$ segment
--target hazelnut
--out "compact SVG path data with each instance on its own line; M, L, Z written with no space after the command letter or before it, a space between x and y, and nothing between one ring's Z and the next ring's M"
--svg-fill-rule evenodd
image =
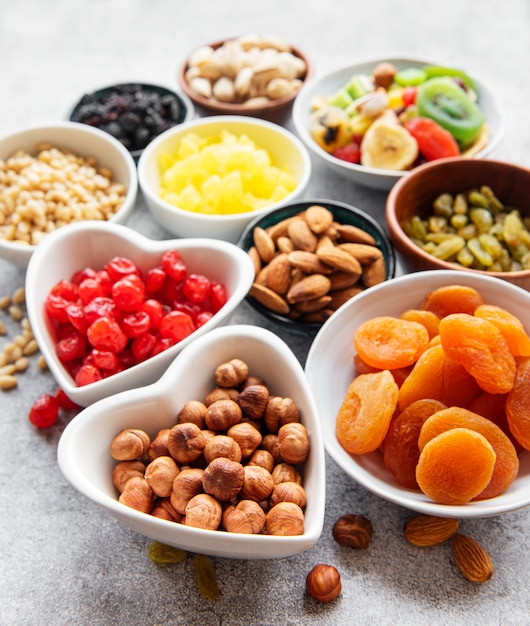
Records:
M240 359L234 358L227 362L218 365L215 371L215 380L217 385L221 387L234 387L242 383L248 377L248 367L246 363Z
M177 463L183 464L187 464L194 461L200 457L206 444L200 428L196 425L191 423L185 423L183 424L177 424L171 428L168 438L168 449L170 454Z
M295 482L301 485L303 484L302 476L294 466L287 463L278 463L273 469L271 473L275 484L278 484L284 482Z
M238 444L243 458L249 458L262 441L262 436L258 429L250 422L245 421L233 426L227 431L227 435L234 440Z
M170 429L168 428L159 431L153 440L147 452L148 459L152 461L155 458L162 456L169 456L169 451L167 446L167 442Z
M207 464L208 464L214 459L220 457L224 457L237 462L240 462L242 458L242 452L238 443L232 438L226 435L216 435L207 441L204 450L204 457Z
M150 440L149 435L142 430L136 429L124 429L112 439L110 448L111 454L114 459L120 461L134 460L143 456L147 451L150 445Z
M155 495L145 478L137 476L134 476L128 480L122 492L119 497L119 502L139 511L146 513L150 512L153 506L155 499Z
M263 379L257 376L251 375L250 374L240 386L241 390L248 386L253 385L265 385L265 383Z
M202 482L203 470L198 468L185 468L176 476L173 482L172 489L170 496L170 501L175 510L180 514L184 514L188 502L195 496L203 491Z
M128 480L134 476L144 477L145 470L146 466L143 462L135 460L136 461L123 461L119 463L113 468L112 477L113 484L120 493L122 492Z
M302 535L304 531L304 514L302 510L297 504L290 502L280 502L271 508L266 515L266 528L267 534L283 536L289 536Z
M340 573L334 566L323 564L316 564L306 577L306 589L307 593L320 602L329 602L335 599L340 595L342 588Z
M207 407L219 400L232 400L235 402L237 402L239 394L239 390L232 388L226 388L216 387L207 394L205 398L205 404Z
M232 400L219 400L208 406L206 418L206 426L210 429L216 431L226 431L235 424L240 422L242 417L242 411L238 404Z
M241 497L258 502L265 500L270 496L274 488L274 481L270 472L264 468L259 466L252 466L248 465L244 467L244 481L241 490Z
M310 448L309 436L307 430L303 424L298 423L288 423L281 427L278 432L278 443L280 455L284 461L293 465L302 463L307 459Z
M361 515L348 514L341 517L335 522L332 531L334 540L340 545L351 547L357 549L366 549L369 545L372 538L373 530L371 522L365 517Z
M236 505L229 505L224 511L222 517L222 524L226 531L248 534L257 534L261 533L265 525L266 515L258 503L251 500L242 500Z
M291 398L286 398L275 396L270 397L265 411L264 418L265 423L268 429L272 433L277 433L280 427L287 423L298 422L300 418L298 408L295 403Z
M181 516L174 508L171 504L169 498L165 498L159 500L151 510L151 515L168 521L176 522L180 522Z
M277 464L282 462L282 458L279 451L278 440L277 434L269 433L263 437L261 447L270 453L274 460L274 463Z
M213 497L205 493L201 493L193 497L188 503L185 510L185 517L180 521L185 525L197 528L201 528L211 530L216 530L220 525L222 514L222 508L220 503Z
M274 459L268 450L258 449L254 451L248 463L249 466L257 465L263 467L272 473L274 466Z
M274 506L280 502L292 502L298 505L301 509L305 509L307 502L307 496L304 488L296 482L288 481L275 485L270 496L270 505Z
M394 78L398 71L397 67L393 64L388 62L380 62L374 69L372 73L375 84L386 89L392 84Z
M258 419L262 418L266 408L269 397L269 391L267 387L263 385L249 385L240 392L238 402L243 414L251 419Z
M220 501L225 501L230 500L238 494L243 484L244 478L244 467L239 463L223 457L220 457L213 460L204 470L202 482L204 491L213 496Z
M180 423L190 422L196 425L201 429L203 429L205 425L205 420L207 409L205 404L197 400L192 400L187 402L186 402L178 414L177 418L177 422Z
M147 467L145 471L145 478L153 491L158 497L169 497L171 493L174 479L178 474L180 470L173 458L169 456L159 456L152 461Z

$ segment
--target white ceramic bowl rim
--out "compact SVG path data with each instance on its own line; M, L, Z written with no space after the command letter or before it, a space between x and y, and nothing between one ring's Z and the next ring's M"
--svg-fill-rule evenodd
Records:
M226 124L229 131L233 124L241 124L266 128L287 138L295 146L303 161L303 175L296 187L305 188L309 181L311 173L311 161L305 145L292 133L278 124L263 119L234 115L215 115L207 117L194 119L183 123L166 131L154 139L146 146L138 162L138 176L140 185L144 193L177 214L182 213L188 216L193 216L200 226L201 222L212 224L218 223L227 224L231 222L240 222L242 218L248 215L249 219L264 214L277 207L278 203L272 203L268 206L246 213L240 213L224 215L216 215L190 212L162 200L151 188L146 179L145 167L147 162L151 157L151 153L176 132L181 133L188 130L192 132L197 126L204 127ZM282 204L289 201L294 192L292 192L281 201Z
M513 485L502 495L492 499L472 502L462 506L454 506L435 503L420 492L400 487L396 481L389 482L392 478L389 472L383 468L380 454L376 452L367 455L349 456L336 439L334 424L337 412L329 409L330 398L322 396L328 392L322 389L320 379L323 350L344 338L339 336L339 329L349 326L349 322L355 315L356 309L362 310L365 300L372 301L382 292L380 307L384 310L384 302L397 303L398 309L402 294L420 284L425 284L425 293L432 288L450 284L470 285L480 292L481 286L502 293L507 302L515 296L530 303L530 294L523 289L498 278L462 272L457 270L426 270L399 277L374 287L358 296L350 303L345 305L326 321L315 338L307 356L305 371L313 390L321 420L326 451L345 473L369 491L389 501L418 512L445 517L471 518L492 516L530 506L530 488L523 489L519 486L514 496ZM526 481L530 483L530 452L526 451L519 455L520 467L518 476L524 475ZM351 333L351 356L353 356L353 329ZM332 400L340 406L343 396ZM389 304L393 309L397 304Z
M316 153L333 166L337 166L337 159L323 149L310 137L308 123L309 112L305 110L306 106L304 96L324 80L329 80L359 66L370 65L374 67L381 62L387 62L403 64L410 63L416 65L447 65L436 61L413 56L398 56L391 54L386 57L358 59L355 63L344 65L324 75L310 77L301 88L295 99L293 107L293 119L297 132L305 143L313 148ZM503 137L505 124L500 103L497 97L485 81L484 81L474 73L470 75L476 83L488 90L488 97L499 112L499 127L496 134L490 139L486 147L478 152L475 158L480 158L487 148L488 153L496 149ZM375 176L391 176L398 178L405 176L413 170L399 171L388 170L370 167L344 161L339 161L340 165L346 170L354 172L361 172Z

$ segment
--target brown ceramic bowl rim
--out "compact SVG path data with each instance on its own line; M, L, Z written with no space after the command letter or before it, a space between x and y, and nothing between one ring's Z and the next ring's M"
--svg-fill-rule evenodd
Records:
M218 113L243 115L255 114L261 112L276 112L284 108L293 101L299 93L299 89L289 94L266 103L257 104L253 106L242 103L226 103L203 97L190 88L189 84L185 77L185 74L189 66L189 62L190 52L180 67L178 73L178 78L180 86L183 92L198 106L213 112ZM307 69L301 82L305 83L311 75L311 65L306 54L296 47L289 43L292 54L304 61ZM237 37L230 37L203 45L216 49L222 46L225 42L237 39Z
M423 164L417 167L393 186L387 197L385 212L386 220L391 241L399 253L417 257L422 260L424 266L434 267L441 269L465 271L505 279L511 279L524 278L530 276L530 270L522 270L507 272L497 272L468 268L436 258L423 250L412 241L404 231L402 226L397 217L395 210L397 199L404 188L413 187L420 176L431 170L459 167L476 166L477 162L486 167L496 167L526 173L530 179L530 169L518 164L494 159L479 159L456 157L450 157Z

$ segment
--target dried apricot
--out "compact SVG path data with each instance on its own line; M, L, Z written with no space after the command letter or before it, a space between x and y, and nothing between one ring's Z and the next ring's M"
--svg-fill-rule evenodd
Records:
M382 371L381 368L373 367L364 362L362 358L357 354L355 354L353 360L354 366L356 370L357 374L364 374L377 372ZM396 383L400 386L410 373L411 369L410 367L405 367L403 368L397 368L390 370L393 376Z
M405 367L413 364L428 346L429 336L425 326L417 322L404 320L389 316L380 316L369 319L358 327L354 335L354 346L360 356L367 364L380 369L393 369Z
M398 387L391 373L387 369L379 372L365 374L357 376L349 386L346 395L338 412L336 420L336 433L337 439L344 449L350 454L362 454L376 450L383 442L396 406L398 397Z
M416 477L416 467L419 457L418 437L422 426L427 418L446 407L441 402L431 399L422 399L412 403L391 422L382 446L384 465L393 475L399 484L409 489L418 489Z
M464 366L447 357L446 354L443 373L443 392L442 401L448 406L455 406L466 407L482 392L475 378L466 370Z
M461 407L448 407L434 414L426 420L422 427L418 440L418 446L421 452L427 443L443 432L456 428L466 428L479 433L488 440L495 452L496 458L494 469L490 481L483 491L478 494L474 499L486 499L500 495L508 488L516 477L519 467L519 462L516 450L507 436L497 425L486 418Z
M508 423L506 412L506 401L509 394L491 394L482 391L467 408L471 411L491 421L497 425L511 441L518 454L524 449L518 442L510 430Z
M508 423L510 430L520 445L527 450L530 450L530 358L526 358L519 361L515 378L515 382L513 388L508 395L506 403L506 410Z
M432 339L438 335L440 318L436 314L431 311L418 309L409 309L400 315L400 318L405 320L417 322L425 326L429 335L429 339Z
M447 315L440 321L440 336L442 346L447 356L463 366L474 377L481 389L490 393L506 393L510 391L514 382L516 367L515 359L510 350L508 343L496 326L486 320L464 313Z
M445 361L445 354L442 346L436 346L426 349L416 362L409 375L400 386L398 403L399 407L402 411L413 402L423 399L428 398L434 399L442 401L443 389L443 373Z
M460 285L446 285L438 288L427 294L420 306L421 310L431 311L441 319L453 313L466 313L473 315L475 311L480 305L484 304L484 300L478 291L471 287Z
M496 458L495 451L486 438L478 432L465 428L453 428L442 433L430 440L421 451L416 471L416 479L422 492L437 503L451 505L462 505L469 502L484 490L490 481L492 476Z
M497 306L485 304L478 307L473 315L489 321L498 328L507 341L511 351L514 356L522 356L526 357L530 356L530 338L527 333L521 320L504 309Z

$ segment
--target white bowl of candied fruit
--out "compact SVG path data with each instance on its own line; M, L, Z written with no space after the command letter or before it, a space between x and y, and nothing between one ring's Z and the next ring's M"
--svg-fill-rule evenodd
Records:
M530 433L527 408L530 376L530 293L496 277L455 270L431 270L408 274L374 287L342 306L322 327L309 350L305 370L319 411L326 450L343 471L367 490L391 502L428 515L457 518L487 517L509 512L530 505Z
M29 264L26 277L26 298L28 314L35 337L50 369L60 387L72 401L84 407L105 396L153 382L162 374L181 349L209 330L226 322L248 291L253 279L253 267L246 254L231 243L198 238L174 240L153 241L125 226L103 222L92 222L84 224L73 224L57 230L42 242Z
M138 186L135 162L127 150L113 137L97 128L74 122L58 122L20 129L0 138L0 167L2 171L2 183L0 187L0 205L4 214L0 228L0 256L14 263L25 267L36 248L48 233L68 223L91 220L124 223L134 209Z
M313 154L332 171L347 177L356 183L376 189L388 190L399 180L420 164L440 158L460 155L481 158L490 155L497 147L503 135L503 118L494 92L465 66L457 67L426 59L402 57L389 57L360 61L311 79L302 87L293 104L293 121L298 135Z
M302 367L288 346L270 331L250 325L231 325L208 332L183 349L158 382L104 399L83 410L65 429L58 446L58 465L73 486L124 525L163 544L201 554L240 559L268 559L292 556L313 547L322 532L325 504L325 457L317 411ZM242 411L253 419L242 418Z
M168 130L155 139L146 147L138 163L139 183L151 214L162 226L174 235L181 237L203 236L235 242L246 225L253 219L300 197L308 185L311 169L309 154L300 140L293 134L277 124L249 117L224 115L192 120Z

